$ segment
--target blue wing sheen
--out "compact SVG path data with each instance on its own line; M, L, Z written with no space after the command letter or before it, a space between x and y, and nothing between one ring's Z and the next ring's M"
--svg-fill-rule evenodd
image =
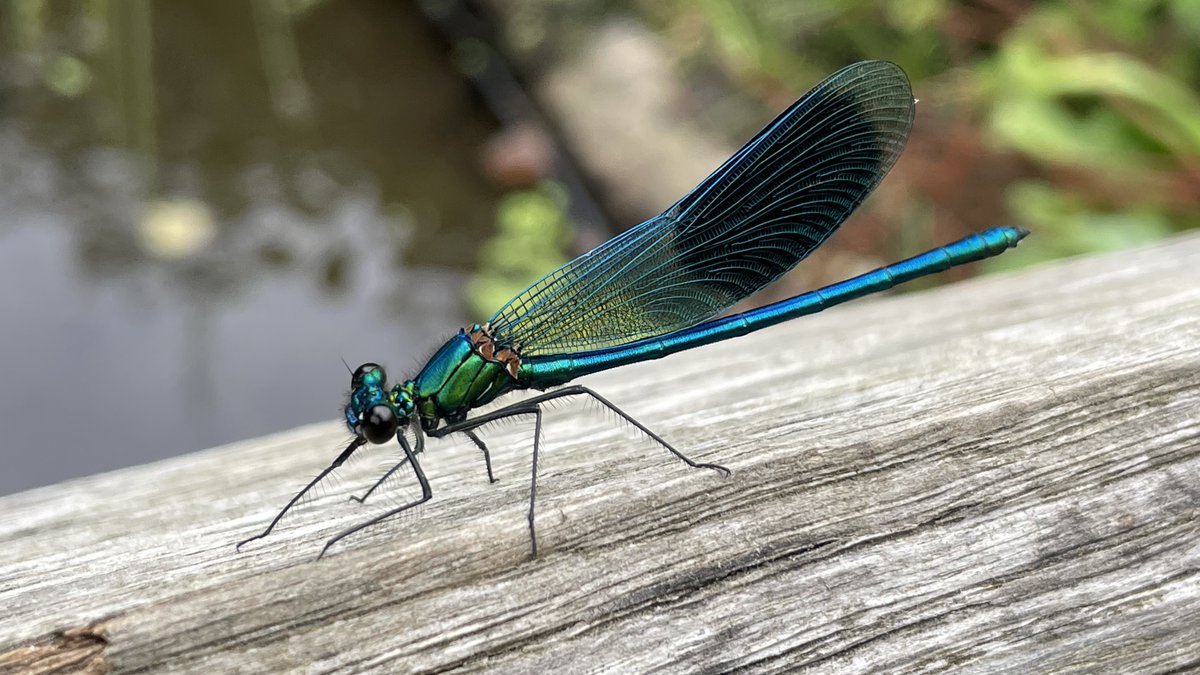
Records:
M785 274L828 238L886 175L903 149L916 111L909 82L900 67L884 61L867 61L843 68L805 94L696 187L666 211L551 272L502 307L490 321L497 343L518 345L524 357L574 354L619 345L684 329L711 318Z

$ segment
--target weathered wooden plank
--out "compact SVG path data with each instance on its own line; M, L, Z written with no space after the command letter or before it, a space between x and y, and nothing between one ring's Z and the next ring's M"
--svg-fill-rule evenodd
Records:
M315 563L323 538L414 493L402 480L374 505L345 502L395 455L380 450L346 470L340 485L287 519L277 534L239 554L232 543L254 531L347 440L335 425L326 424L0 499L0 668L73 663L128 672L323 671L724 671L902 671L954 669L977 672L1083 671L1152 672L1200 664L1200 311L1200 237L1134 252L1072 261L886 300L861 302L731 342L589 378L589 383L694 456L733 467L733 479L689 469L585 406L550 413L539 489L541 558L527 560L528 425L489 430L500 483L488 486L477 452L467 443L434 442L424 460L436 497L416 513L352 539Z

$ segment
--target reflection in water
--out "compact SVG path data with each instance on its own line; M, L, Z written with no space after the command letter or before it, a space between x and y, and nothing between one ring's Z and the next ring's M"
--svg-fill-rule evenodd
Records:
M444 49L408 6L391 3L110 3L64 6L15 2L0 6L0 340L0 422L6 433L0 494L336 416L346 378L341 361L387 360L400 371L463 321L459 284L492 217L494 193L476 171L476 155L492 124L474 108L470 89L448 65Z

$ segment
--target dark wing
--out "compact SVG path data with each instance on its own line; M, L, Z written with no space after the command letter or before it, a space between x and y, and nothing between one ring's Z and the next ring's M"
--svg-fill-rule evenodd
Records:
M783 275L827 239L887 174L904 147L914 116L914 102L907 77L897 65L881 61L867 61L843 68L805 94L704 181L663 214L619 235L542 278L499 310L489 321L499 344L517 344L525 357L575 353L614 346L692 326L716 315Z

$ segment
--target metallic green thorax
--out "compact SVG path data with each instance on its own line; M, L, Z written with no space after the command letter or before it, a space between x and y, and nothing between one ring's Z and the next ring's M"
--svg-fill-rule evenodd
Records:
M451 422L463 419L471 409L487 404L499 396L519 386L506 369L505 364L494 360L487 360L476 351L469 334L462 331L447 341L427 363L415 379L413 393L416 403L416 410L425 429L432 430L442 418Z

